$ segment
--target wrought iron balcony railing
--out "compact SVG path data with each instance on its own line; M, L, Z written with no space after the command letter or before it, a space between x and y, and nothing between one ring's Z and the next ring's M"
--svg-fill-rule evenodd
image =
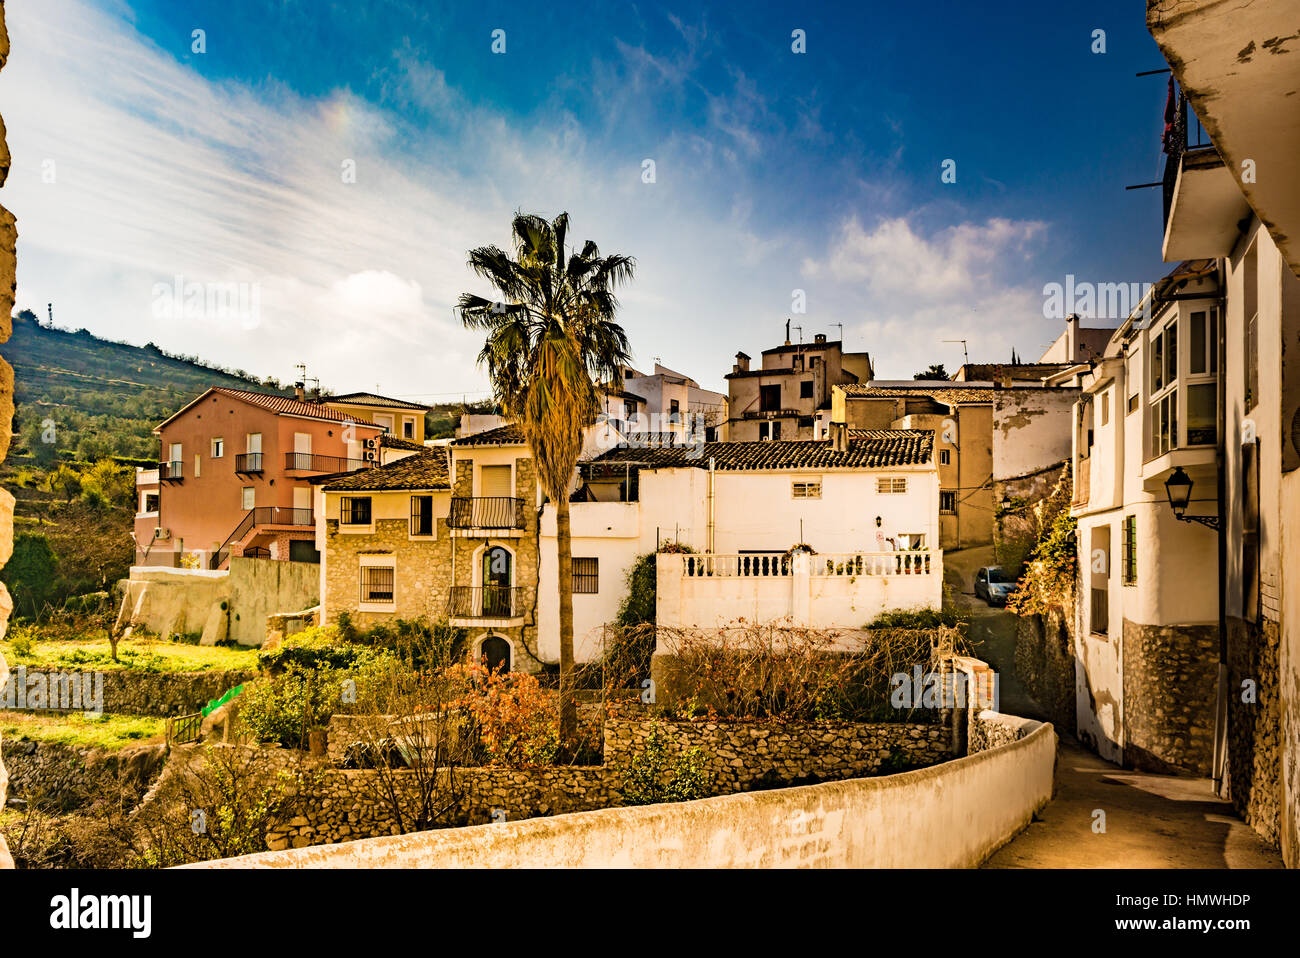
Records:
M158 465L159 473L159 478L164 481L179 481L183 479L183 460L160 461Z
M263 464L263 453L248 453L235 455L235 473L260 473L264 471Z
M522 499L510 497L452 497L448 527L459 529L523 529L525 525L524 503Z
M320 473L338 473L354 471L378 464L367 460L300 452L290 452L285 454L285 469L292 471L306 471Z
M447 615L452 618L513 618L523 615L523 589L518 587L496 586L452 586L450 593Z

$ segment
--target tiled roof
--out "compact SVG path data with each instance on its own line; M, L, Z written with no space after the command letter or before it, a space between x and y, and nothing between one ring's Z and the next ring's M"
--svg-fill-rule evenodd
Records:
M888 398L901 399L927 397L942 403L984 403L993 401L991 385L978 386L968 383L961 383L950 386L928 384L911 386L882 386L866 383L864 384L846 384L841 387L847 396L857 398Z
M417 441L402 438L389 434L384 434L381 438L381 447L418 451L423 451L426 447L421 443Z
M324 486L325 491L378 491L451 489L445 448L427 450L380 467L359 470L332 481Z
M927 430L854 430L846 450L836 451L829 440L799 441L720 442L655 448L621 447L601 455L595 462L640 464L653 468L664 468L693 466L707 469L712 458L717 470L851 469L878 468L925 464L932 459L933 433Z
M453 440L452 445L460 446L479 445L511 445L526 444L522 429L516 423L509 423L501 426L465 437Z
M291 397L226 387L212 387L154 428L156 432L185 413L210 394L218 394L246 402L277 414L291 415L320 420L355 423L359 425L374 426L369 423L313 403L301 401Z
M320 397L319 402L371 406L379 406L422 411L427 411L430 407L406 401L365 392L355 392L346 394Z

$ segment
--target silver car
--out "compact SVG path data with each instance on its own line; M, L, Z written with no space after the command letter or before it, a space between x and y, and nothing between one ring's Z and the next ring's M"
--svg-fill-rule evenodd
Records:
M975 574L974 587L974 592L977 597L985 599L990 606L1005 606L1009 595L1015 590L1017 583L999 565L979 568Z

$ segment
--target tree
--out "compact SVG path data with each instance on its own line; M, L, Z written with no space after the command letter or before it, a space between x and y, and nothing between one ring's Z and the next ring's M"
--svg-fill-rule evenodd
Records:
M618 304L614 291L633 277L634 260L622 254L604 256L590 239L576 252L565 246L570 218L563 212L550 223L538 215L519 213L512 222L513 256L492 245L469 252L469 268L493 286L502 299L495 302L467 292L456 303L463 325L488 334L478 361L486 367L497 403L520 426L532 450L541 487L556 509L559 594L560 662L560 735L566 749L577 739L577 709L574 691L573 623L569 491L582 446L583 428L594 423L599 407L596 382L622 387L622 367L631 361L627 335L614 319Z
M82 492L82 479L80 473L66 463L61 463L48 473L45 480L45 484L49 492L63 495L69 505Z
M914 375L914 380L948 380L950 377L943 364L931 364L927 369Z
M58 567L58 559L45 535L25 534L15 536L12 555L0 578L7 587L13 598L15 609L21 615L32 617L38 615L55 591L55 578Z

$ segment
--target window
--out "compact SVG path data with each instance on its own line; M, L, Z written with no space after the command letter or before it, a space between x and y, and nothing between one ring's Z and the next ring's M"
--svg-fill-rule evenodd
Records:
M183 448L181 443L171 443L169 449L169 461L174 464L179 468L183 455Z
M200 476L200 470L201 458L199 454L195 452L194 459L194 477L197 478Z
M1101 425L1108 425L1110 413L1110 397L1109 390L1101 396Z
M800 398L808 399L813 398L814 392L813 393L814 382L811 380L803 380L800 384Z
M678 400L671 400L670 403L670 412L669 410L670 421L675 423L680 421L680 406Z
M390 565L363 565L360 570L360 602L365 603L393 604L395 600L395 568Z
M1258 373L1258 289L1257 245L1252 245L1243 259L1243 316L1245 379L1245 408L1249 410L1255 406L1259 398Z
M877 478L877 494L902 494L906 492L906 488L907 482L906 478Z
M160 496L158 492L145 492L141 494L141 500L140 515L157 514L159 510Z
M1137 410L1140 400L1140 355L1136 353L1128 357L1126 369L1126 384L1129 394L1127 401L1127 413L1131 414Z
M1151 356L1152 389L1149 407L1150 432L1149 436L1148 459L1163 455L1183 444L1179 433L1178 410L1179 398L1177 357L1178 349L1177 322L1178 318L1176 314L1174 320L1166 325L1152 341Z
M390 414L375 414L374 421L375 425L380 426L384 432L390 434L394 432L394 416Z
M241 509L247 512L255 508L255 487L243 487L241 490Z
M410 536L430 536L434 534L433 499L431 495L411 496L410 529Z
M1094 635L1108 636L1109 620L1110 539L1110 527L1108 523L1094 527L1091 534L1091 549L1087 560L1090 577L1090 630Z
M802 480L792 482L792 498L799 499L820 499L822 494L822 485L820 480Z
M598 594L598 559L593 557L573 557L572 562L572 594Z
M1137 579L1136 552L1137 548L1136 533L1136 517L1131 515L1126 517L1123 522L1123 564L1122 573L1124 585L1134 585Z
M1216 407L1217 387L1213 382L1202 384L1192 384L1187 387L1187 445L1214 445L1217 440L1217 411Z
M260 454L262 451L262 433L251 433L246 435L246 452L250 454Z
M778 411L781 407L781 386L778 384L764 385L760 387L760 411Z
M224 452L224 439L219 437L211 439L211 459L223 458Z
M1242 580L1242 618L1249 622L1258 622L1260 602L1260 553L1259 544L1260 522L1259 479L1259 444L1258 440L1241 446L1242 514L1241 554L1240 561Z
M407 417L403 422L403 438L410 440L415 439L415 420Z
M345 497L341 499L340 522L344 525L369 525L371 521L371 497Z
M636 419L637 412L636 407L636 403L633 401L624 401L624 419L630 421Z
M939 465L949 465L951 460L951 450L944 449L939 451Z
M941 513L956 513L956 491L941 491L939 509Z

